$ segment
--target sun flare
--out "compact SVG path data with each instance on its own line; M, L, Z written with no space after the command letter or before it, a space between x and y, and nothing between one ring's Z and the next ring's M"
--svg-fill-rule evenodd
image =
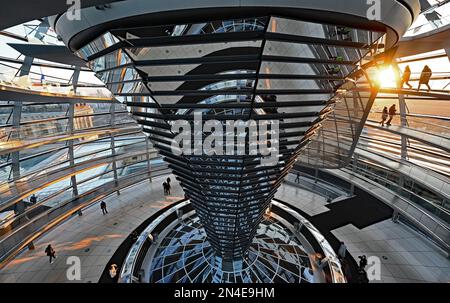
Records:
M377 78L377 80L381 87L386 88L390 87L388 88L396 87L396 83L398 79L393 67L389 66L378 71Z

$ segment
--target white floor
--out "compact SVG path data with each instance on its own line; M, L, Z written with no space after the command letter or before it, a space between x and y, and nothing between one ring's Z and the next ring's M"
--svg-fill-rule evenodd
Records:
M397 283L409 283L436 282L446 283L450 282L450 262L438 248L430 241L415 231L406 226L401 223L395 223L390 220L387 220L360 230L352 225L347 225L333 231L334 235L346 244L348 250L356 261L362 255L378 257L381 262L380 275L381 273L381 280L375 280L371 282Z
M306 190L287 184L285 184L280 187L274 198L290 203L295 207L303 211L309 215L312 216L325 212L330 211L325 205L327 204L326 198L322 196ZM295 181L295 176L291 174L287 177L289 181Z
M185 197L176 181L172 186L172 195L164 196L162 187L165 177L163 178L155 178L152 183L147 181L122 191L120 196L115 195L105 200L110 214L102 215L99 205L95 205L84 211L81 217L75 216L40 238L35 243L35 250L26 250L0 271L0 282L69 282L65 273L69 267L66 263L68 257L77 255L81 260L81 282L97 282L109 260L120 245L129 234L144 221L159 210ZM58 257L53 264L49 264L49 260L44 251L48 244L52 244ZM171 175L172 180L176 179Z
M357 262L360 255L377 256L381 262L381 280L371 282L399 283L442 282L446 283L450 282L450 260L431 242L406 225L393 223L390 219L360 230L351 224L332 231L337 238L345 243L349 251ZM302 210L311 216L330 211L326 206L326 198L308 191L293 186L283 185L277 193L276 198L285 201ZM294 181L296 176L290 175L290 181Z

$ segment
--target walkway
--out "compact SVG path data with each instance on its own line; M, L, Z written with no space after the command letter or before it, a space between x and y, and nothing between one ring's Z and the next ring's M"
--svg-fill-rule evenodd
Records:
M408 176L418 183L423 185L431 190L440 194L447 199L450 199L450 183L448 178L429 169L424 169L423 167L407 161L402 161L391 159L387 156L370 151L366 151L365 149L357 147L355 153L364 158L388 168L394 171L399 172L403 175ZM336 170L326 170L329 172L338 171Z
M115 99L107 97L103 97L85 96L62 94L40 91L34 91L29 89L25 89L17 87L13 87L6 85L0 84L0 99L3 100L23 102L40 103L84 103L115 103L119 102Z
M431 133L424 132L406 127L398 126L381 127L379 123L368 121L365 125L379 129L391 132L398 135L403 135L409 138L411 138L441 149L447 152L450 152L450 139L443 136L439 136Z
M358 256L362 255L379 257L381 261L381 280L371 282L393 283L391 282L405 283L442 282L446 283L450 282L450 261L446 258L445 253L433 243L420 234L403 224L396 224L389 219L391 212L387 215L388 209L380 202L376 202L369 205L366 201L374 198L357 189L356 196L340 202L327 203L325 198L295 187L285 184L280 189L276 197L285 201L305 212L305 216L326 236L331 245L338 246L340 241L345 242L353 259L358 260ZM291 174L288 178L295 178Z
M399 283L418 283L429 282L450 283L450 261L440 254L438 249L434 244L402 224L398 224L394 223L390 220L386 220L360 230L350 224L335 230L333 234L338 238L345 243L352 256L357 260L362 255L378 257L381 262L381 280L372 282Z
M432 98L440 100L450 100L450 93L447 91L435 91L437 90L432 91L422 90L409 89L401 88L403 89L389 88L382 88L378 90L379 95L380 94L399 95L399 94L407 96L414 96ZM358 87L360 88L355 88L356 91L363 92L370 92L370 88L366 87Z
M151 184L147 181L122 191L120 196L114 195L105 200L108 206L109 214L103 217L98 204L85 210L82 217L75 216L63 223L35 242L35 250L27 250L22 253L13 261L0 271L0 282L67 282L66 273L68 266L65 259L70 256L78 256L81 260L81 268L82 282L97 282L109 260L119 246L131 232L146 219L161 209L173 202L183 198L181 188L174 182L171 196L164 196L162 188L163 178L155 178ZM53 264L49 264L48 259L44 253L45 248L50 242L54 247L59 257ZM171 175L172 180L176 179Z

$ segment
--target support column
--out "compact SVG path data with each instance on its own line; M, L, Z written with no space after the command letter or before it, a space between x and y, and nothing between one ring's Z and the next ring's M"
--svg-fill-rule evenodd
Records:
M149 140L147 136L145 136L146 144L146 152L147 150L146 156L148 172L149 177L149 181L152 182L152 176L151 165L151 161L149 145Z
M20 126L20 122L22 117L22 110L23 102L15 102L13 112L13 127L19 130ZM19 179L21 174L20 171L20 151L18 151L13 153L11 158L12 162L13 178L15 180ZM25 57L19 73L19 77L27 76L29 75L34 61L34 57L26 56ZM38 27L37 32L34 36L41 40L46 36L45 35L49 29L48 23L42 22ZM25 212L25 204L23 200L21 200L15 205L17 213L21 214ZM35 249L34 242L30 242L28 245L28 249L32 250ZM25 219L28 220L27 216L25 214ZM38 38L42 36L42 39Z
M75 113L75 103L71 102L69 105L68 118L68 135L70 136L74 134L75 129L74 125ZM68 151L70 163L71 167L75 166L74 143L73 139L68 141ZM76 68L73 74L72 79L72 83L74 94L76 94L80 72L80 68ZM78 197L79 193L77 184L76 175L71 176L72 194L73 197ZM80 209L77 214L82 217L82 211Z
M407 127L407 115L406 117L407 111L406 104L405 100L404 95L399 94L399 98L400 114L401 127ZM401 135L401 159L403 160L407 160L408 156L407 152L408 144L407 138L405 135ZM399 193L401 192L401 188L403 188L404 184L404 175L400 173L399 178L399 185L398 189Z
M404 95L399 93L398 95L400 115L400 125L403 129L404 128L408 126L407 119L407 107ZM408 150L408 139L405 135L401 135L401 159L403 160L407 160L408 156L407 152ZM399 195L401 192L402 187L403 189L404 183L404 175L400 173L399 176L398 189ZM397 88L399 91L403 88L401 86L402 84L400 78L400 72L397 83ZM401 71L400 70L397 64L393 67L399 71Z
M12 125L16 132L20 132L20 125L22 114L22 107L23 103L19 101L14 103L13 111L12 116ZM13 180L17 180L21 178L20 167L20 150L15 152L11 153L11 161ZM34 59L35 58L26 56L24 61L19 71L18 76L21 77L28 76L30 72ZM21 214L25 212L25 204L23 199L15 204L15 210L17 214Z
M407 107L404 95L400 93L398 95L399 104L400 116L400 126L402 127L406 127L408 126L407 119ZM401 137L401 158L404 160L408 159L407 158L407 139L403 134ZM394 68L398 71L398 75L397 88L400 91L402 88L400 68L395 63Z
M355 176L357 173L357 168L358 160L358 156L355 152L353 159L353 163L352 170ZM350 196L353 196L355 191L355 187L354 183L351 182L350 191Z
M115 186L118 187L119 185L117 169L117 164L115 160L116 153L115 146L115 137L114 132L111 132L111 148L113 160L112 162L114 179ZM110 119L111 128L114 128L116 124L115 117L115 107L116 103L112 102L110 107L111 121ZM120 195L120 190L117 190L117 195Z

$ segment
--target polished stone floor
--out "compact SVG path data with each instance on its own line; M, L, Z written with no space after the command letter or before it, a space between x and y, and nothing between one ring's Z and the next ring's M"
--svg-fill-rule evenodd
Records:
M275 196L275 198L284 201L288 202L298 209L300 209L310 216L312 216L329 211L329 209L325 206L327 203L327 198L318 194L309 191L295 186L295 175L289 174L286 180L290 183L285 183L278 191Z
M69 267L66 263L68 256L78 256L81 260L81 282L97 282L111 257L122 242L133 230L154 213L184 196L179 186L174 181L172 195L164 196L162 188L163 179L155 179L153 183L144 182L122 191L120 196L112 196L105 200L108 205L109 215L102 215L99 205L95 205L84 211L83 216L71 218L34 242L37 249L31 251L26 250L0 271L0 282L69 282L65 273ZM378 256L381 261L381 281L373 282L449 282L450 272L450 262L434 245L407 226L386 220L360 230L350 224L333 231L334 236L346 243L350 252L356 260L359 255ZM289 203L312 216L329 211L325 197L300 189L289 183L284 183L275 197ZM53 245L59 257L53 264L49 264L48 258L43 251L49 243ZM296 178L291 175L289 180Z
M378 257L381 262L380 275L381 273L381 280L375 280L372 282L399 283L421 283L423 282L446 283L450 282L450 262L439 250L432 242L401 223L395 223L390 220L386 220L360 230L352 225L347 225L333 231L334 235L346 244L348 250L356 260L362 255Z
M81 282L97 282L109 260L122 242L134 229L159 210L184 197L178 184L174 182L170 196L164 196L162 185L165 178L155 178L152 183L146 181L122 191L120 196L114 195L105 200L109 212L106 216L102 214L99 204L94 205L84 211L81 217L75 216L57 227L36 241L34 251L26 250L0 271L0 282L69 282L65 273L69 267L66 263L69 256L78 256L81 260ZM44 251L48 244L52 244L58 257L53 264L49 264L49 260ZM171 175L172 180L176 179Z

